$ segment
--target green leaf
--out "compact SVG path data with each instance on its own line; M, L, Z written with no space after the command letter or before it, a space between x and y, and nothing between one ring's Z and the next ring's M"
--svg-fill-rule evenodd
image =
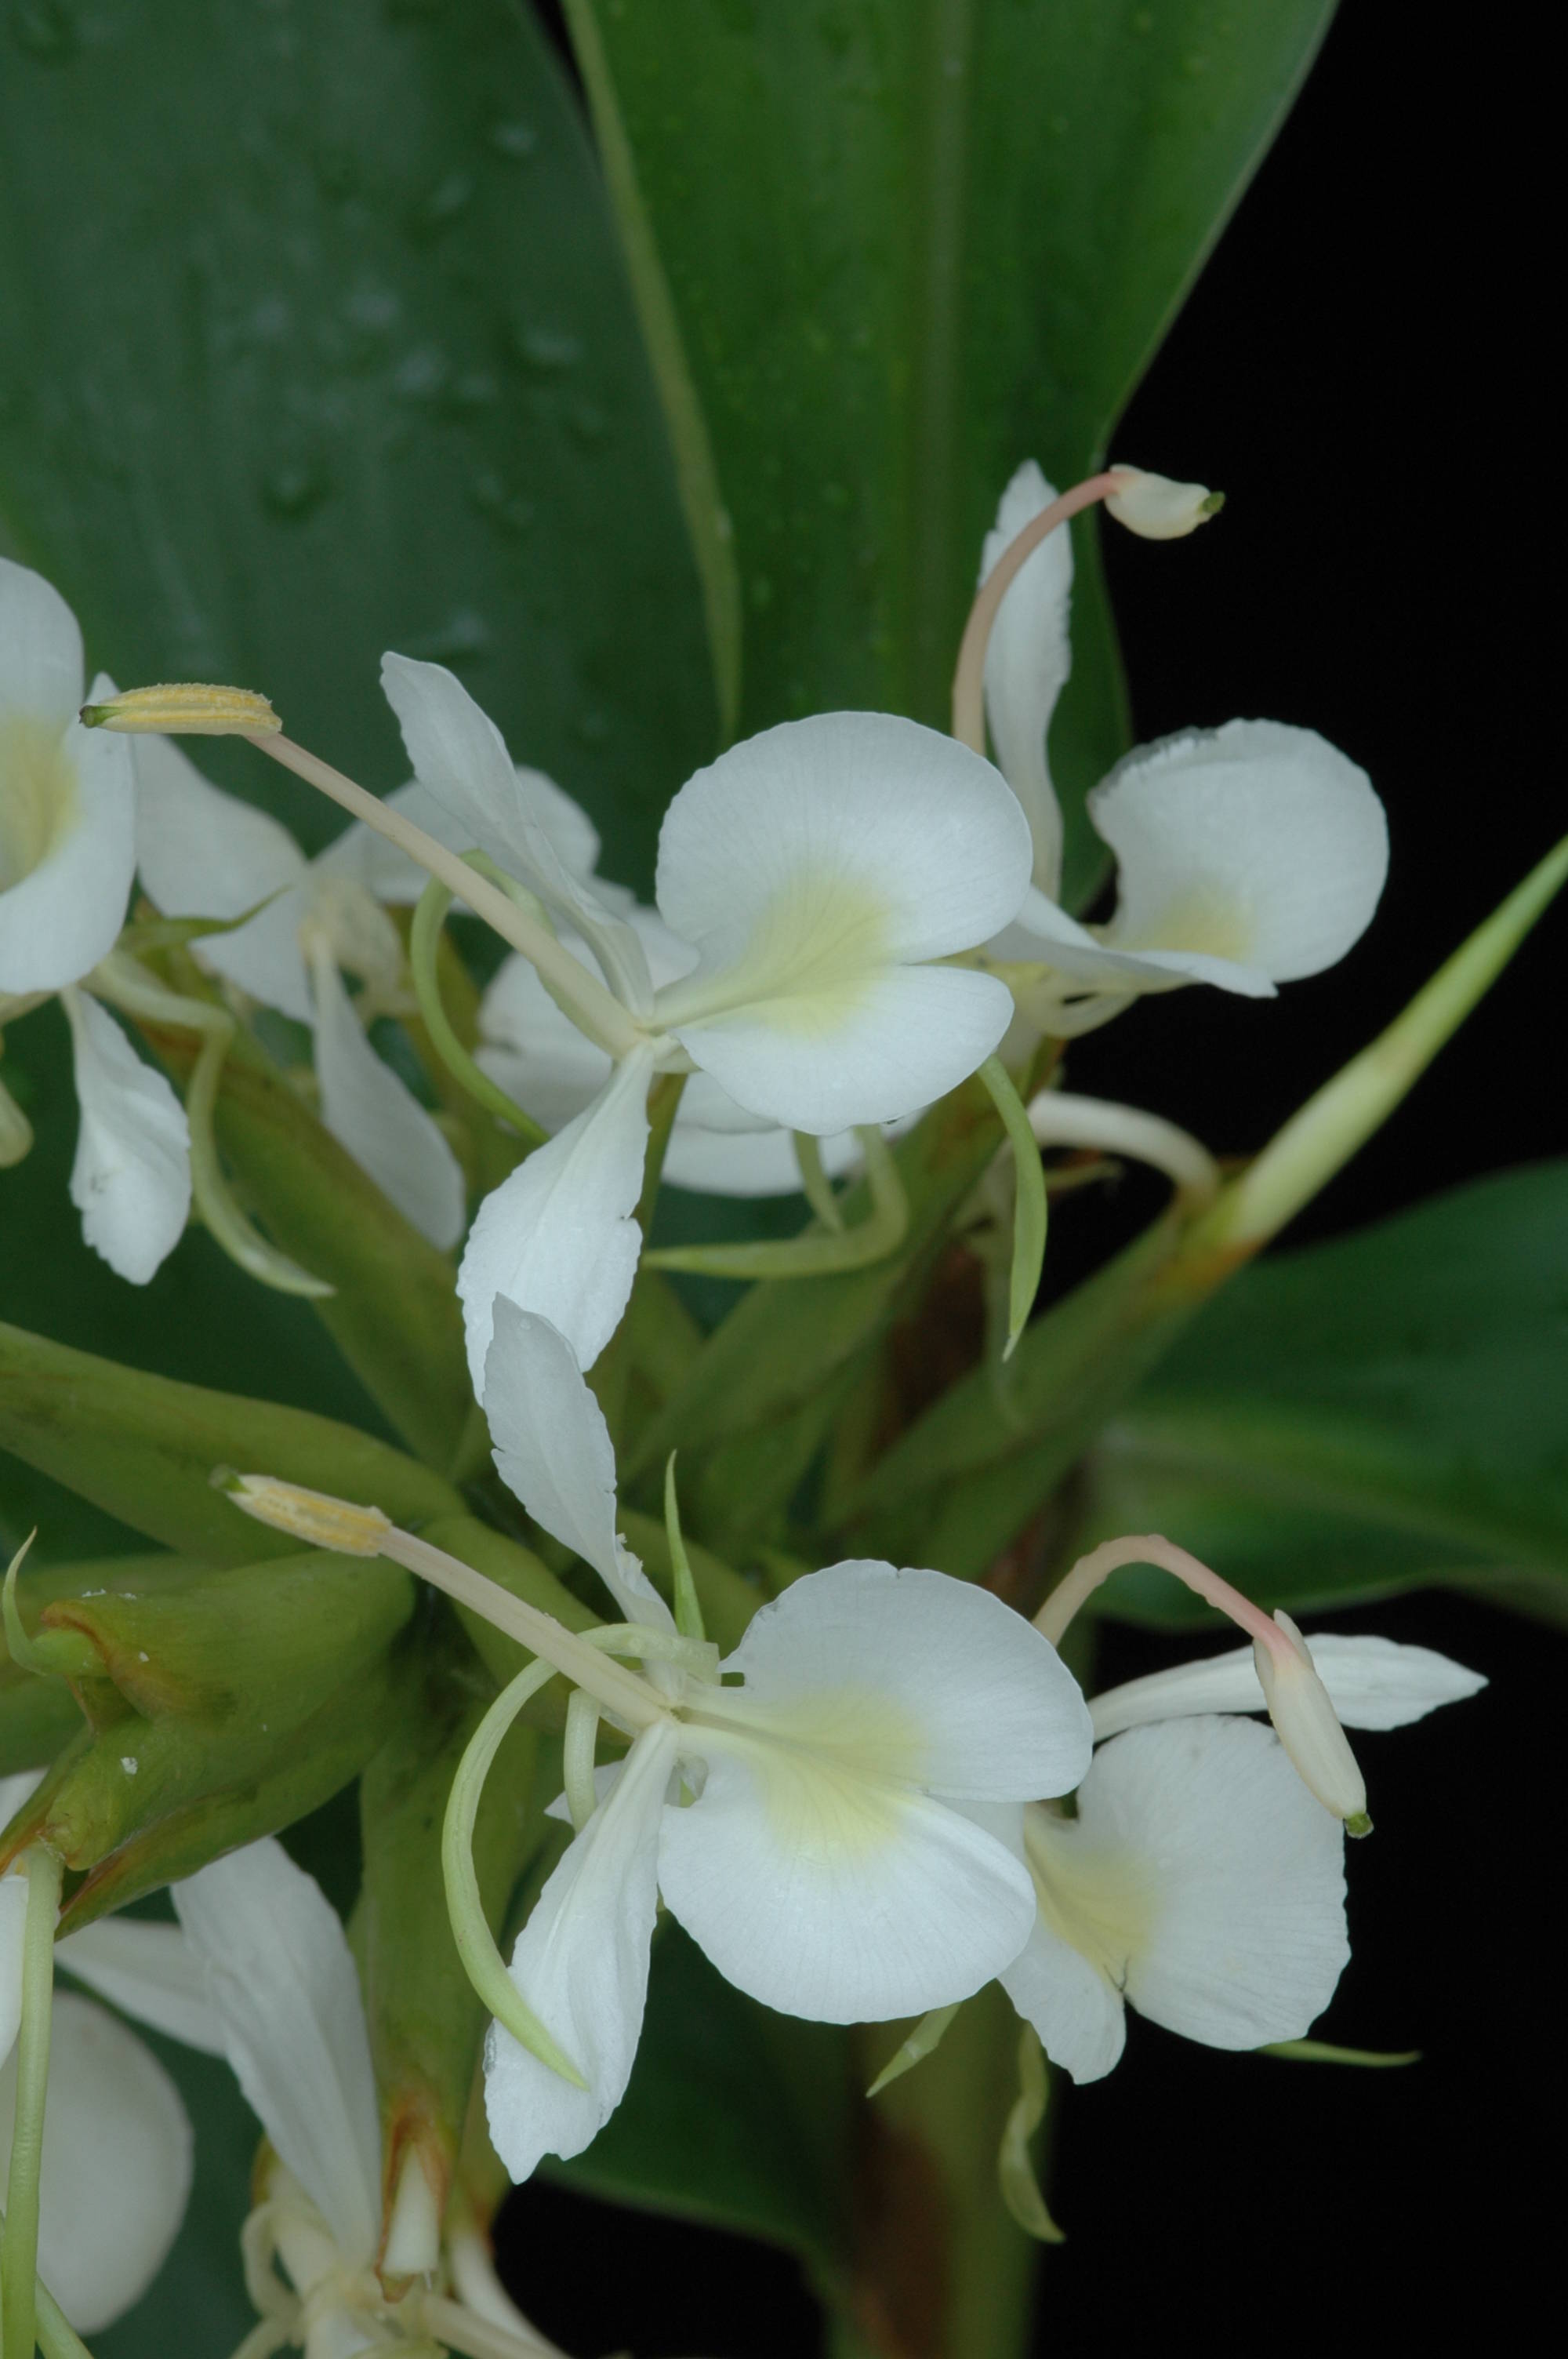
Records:
M1320 1609L1436 1580L1460 1582L1510 1602L1552 1601L1568 1612L1568 1161L1521 1169L1451 1192L1344 1240L1279 1257L1244 1272L1202 1312L1129 1407L1106 1430L1088 1461L1086 1546L1114 1530L1164 1528L1271 1606ZM1106 1610L1169 1624L1201 1614L1173 1584L1128 1571L1104 1593Z
M644 309L668 295L733 529L744 623L742 726L749 731L803 711L838 706L903 710L938 724L983 537L1004 482L1032 454L1063 484L1087 471L1295 92L1330 15L1329 0L1287 0L1249 10L1222 0L836 0L826 8L736 6L715 0L574 0L568 12ZM1126 712L1091 531L1080 537L1075 674L1052 737L1054 773L1074 811L1068 890L1081 892L1099 856L1079 817L1082 795L1122 748ZM1180 454L1137 453L1144 464L1181 466Z
M617 859L641 873L663 800L713 745L714 712L696 574L686 545L670 454L592 155L571 90L530 9L494 0L400 6L362 0L284 19L238 0L105 0L88 13L48 5L14 12L0 103L7 174L0 206L0 509L18 556L46 571L78 608L94 654L121 680L230 679L273 694L292 734L383 788L406 774L376 670L385 647L453 664L524 759L547 769L620 831ZM202 761L319 844L338 825L319 799L236 746L203 748Z
M666 1922L654 1945L644 2027L626 2098L588 2150L570 2163L548 2163L546 2174L582 2191L725 2227L795 2251L829 2277L842 2269L849 2224L844 2133L849 2085L848 2043L836 2028L775 2016L747 2000L724 1981L677 1926Z

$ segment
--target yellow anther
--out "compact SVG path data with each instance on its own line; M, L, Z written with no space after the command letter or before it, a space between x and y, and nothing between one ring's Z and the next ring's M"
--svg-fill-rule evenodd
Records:
M128 733L217 735L276 734L283 725L268 700L258 692L243 689L202 683L162 683L124 691L104 701L81 707L81 719L85 725Z
M354 1556L373 1557L382 1553L383 1541L395 1528L378 1507L360 1506L269 1476L220 1470L212 1479L243 1512L308 1544Z

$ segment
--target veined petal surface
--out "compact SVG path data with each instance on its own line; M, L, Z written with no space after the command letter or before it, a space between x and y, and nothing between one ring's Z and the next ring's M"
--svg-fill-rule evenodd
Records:
M1384 1731L1409 1724L1444 1704L1465 1700L1487 1684L1485 1677L1429 1648L1400 1644L1379 1636L1314 1634L1310 1642L1313 1663L1343 1726ZM1266 1708L1251 1647L1245 1647L1124 1683L1090 1700L1096 1742L1132 1727L1193 1714L1260 1712Z
M409 1223L439 1249L449 1249L462 1234L466 1214L466 1184L458 1160L440 1128L371 1044L330 953L314 961L315 1058L324 1125Z
M673 1616L633 1557L621 1546L616 1530L616 1475L612 1445L601 1409L581 1375L571 1344L549 1321L503 1296L495 1301L493 1332L486 1361L482 1398L492 1435L497 1472L535 1520L599 1572L627 1620L673 1629Z
M527 2179L546 2153L568 2158L584 2150L619 2104L630 2077L645 2007L650 1947L657 1904L657 1837L675 1756L675 1731L659 1723L635 1739L611 1792L569 1846L544 1887L515 1947L509 1972L528 2006L590 2083L579 2090L541 2063L499 2024L491 2024L485 2056L485 2110L494 2148L515 2182Z
M630 1295L643 1241L634 1218L648 1137L647 1091L652 1071L652 1054L638 1049L622 1060L597 1098L545 1146L536 1149L481 1205L471 1228L459 1274L471 1379L481 1399L496 1299L503 1296L544 1317L568 1338L583 1369L591 1365L617 1327Z
M376 2248L380 2221L380 2136L368 2035L357 1974L341 1925L313 1879L294 1864L276 1840L267 1837L210 1864L171 1889L181 1927L204 1962L230 2064L277 2152L328 2222L344 2261L350 2267L367 2266Z
M141 1059L113 1017L91 996L71 988L61 995L71 1034L80 1126L69 1188L81 1216L85 1241L123 1277L135 1284L146 1284L183 1234L191 1199L189 1124L184 1111L165 1076Z
M1136 952L1197 952L1258 971L1277 983L1312 975L1338 961L1359 937L1374 913L1388 871L1388 836L1382 807L1364 771L1314 732L1274 723L1234 722L1217 731L1184 734L1133 752L1090 794L1092 822L1119 857L1119 904L1106 934L1108 947Z
M38 2271L80 2333L96 2333L141 2299L165 2259L182 2220L191 2183L193 2132L170 2076L140 2039L95 2002L61 1992L55 1996L39 2194ZM0 2176L9 2169L17 2067L14 2058L0 2071Z
M1053 898L1060 886L1063 821L1049 773L1045 738L1054 706L1071 671L1070 607L1074 569L1071 533L1065 526L1050 533L1026 560L1003 598L987 646L984 681L986 715L997 763L1023 809L1033 842L1033 882ZM1056 491L1032 459L1019 467L1001 495L995 525L984 542L979 575L982 585L1017 535L1056 497Z

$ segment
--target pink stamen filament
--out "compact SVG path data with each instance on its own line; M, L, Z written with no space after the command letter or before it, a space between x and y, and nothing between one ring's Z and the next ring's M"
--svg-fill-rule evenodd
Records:
M1119 1538L1105 1542L1077 1560L1061 1581L1034 1617L1035 1626L1054 1644L1058 1644L1077 1611L1113 1571L1134 1563L1149 1564L1168 1572L1226 1615L1281 1664L1294 1663L1297 1656L1289 1636L1263 1610L1187 1551L1157 1534Z
M1125 485L1130 470L1107 469L1069 488L1028 523L1006 548L978 592L966 625L955 669L952 693L952 735L976 752L985 755L984 671L989 636L1005 594L1033 550L1058 527Z

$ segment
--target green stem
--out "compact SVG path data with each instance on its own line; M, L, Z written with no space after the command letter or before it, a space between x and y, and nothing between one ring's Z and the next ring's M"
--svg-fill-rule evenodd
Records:
M92 2353L70 2323L58 2303L41 2280L35 2280L37 2341L48 2359L92 2359ZM4 2235L6 2216L0 2212L0 2240Z
M485 1073L459 1038L449 1019L441 999L437 962L443 925L454 897L451 888L439 878L430 878L416 906L410 931L409 960L415 991L431 1046L460 1086L483 1107L515 1130L530 1148L546 1144L549 1134Z
M53 1984L53 1945L62 1877L61 1860L45 1844L37 1844L24 1857L27 1888L23 1957L21 2019L17 2043L16 2094L5 2229L0 2244L0 2315L5 2350L15 2359L32 2359L36 2340L37 2261L40 2175L49 2057Z

